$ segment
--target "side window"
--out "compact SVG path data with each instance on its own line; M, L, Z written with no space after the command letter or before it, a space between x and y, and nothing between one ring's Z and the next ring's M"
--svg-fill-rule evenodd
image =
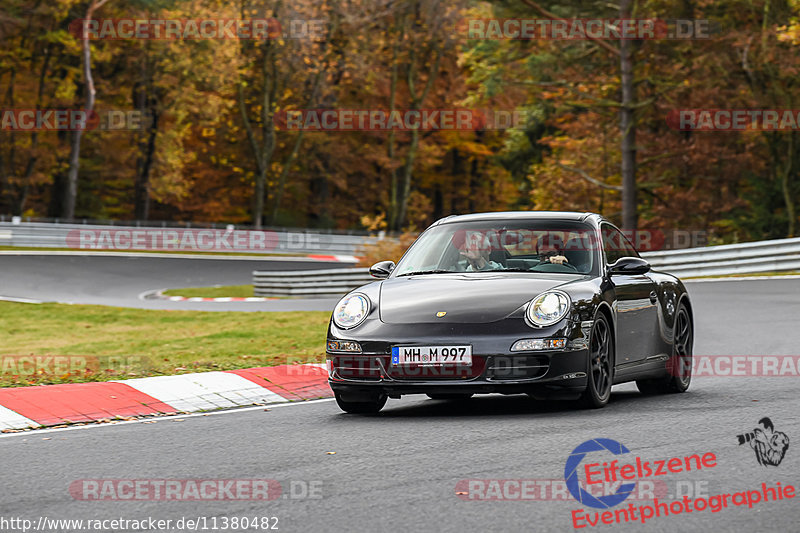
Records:
M604 252L606 257L607 264L611 265L619 259L623 257L639 257L637 252L621 232L617 229L607 224L603 224L601 228Z

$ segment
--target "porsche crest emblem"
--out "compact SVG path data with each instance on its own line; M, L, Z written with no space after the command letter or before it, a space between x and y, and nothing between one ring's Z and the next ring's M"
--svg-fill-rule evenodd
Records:
M439 318L443 317L448 313L445 311L441 311L436 313L436 317Z

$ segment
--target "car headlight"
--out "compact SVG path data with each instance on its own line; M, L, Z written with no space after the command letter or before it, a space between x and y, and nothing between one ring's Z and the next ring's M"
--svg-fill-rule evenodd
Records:
M542 327L552 325L560 321L569 312L571 305L571 299L567 294L561 291L548 291L541 294L532 300L527 310L527 316L529 320L533 325Z
M354 293L343 298L336 306L333 313L333 321L338 328L347 329L352 328L362 323L366 318L370 310L370 303L369 298L362 294L358 293Z

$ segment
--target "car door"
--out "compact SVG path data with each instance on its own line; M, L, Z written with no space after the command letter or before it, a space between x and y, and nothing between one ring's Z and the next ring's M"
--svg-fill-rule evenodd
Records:
M616 313L616 366L622 368L635 365L654 355L655 344L653 338L657 331L657 323L658 317L656 283L646 274L616 274L612 276L608 274L608 267L622 257L639 257L637 252L621 232L610 224L604 222L601 226L601 232L606 264L606 276L615 293L615 301L613 305Z

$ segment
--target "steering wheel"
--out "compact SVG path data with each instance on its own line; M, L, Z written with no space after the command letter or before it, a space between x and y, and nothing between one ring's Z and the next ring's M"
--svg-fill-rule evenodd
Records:
M552 263L548 261L542 261L536 265L531 268L530 271L535 272L573 272L571 271L579 272L578 268L568 263L560 264L556 263ZM569 267L567 268L561 268L563 267Z

